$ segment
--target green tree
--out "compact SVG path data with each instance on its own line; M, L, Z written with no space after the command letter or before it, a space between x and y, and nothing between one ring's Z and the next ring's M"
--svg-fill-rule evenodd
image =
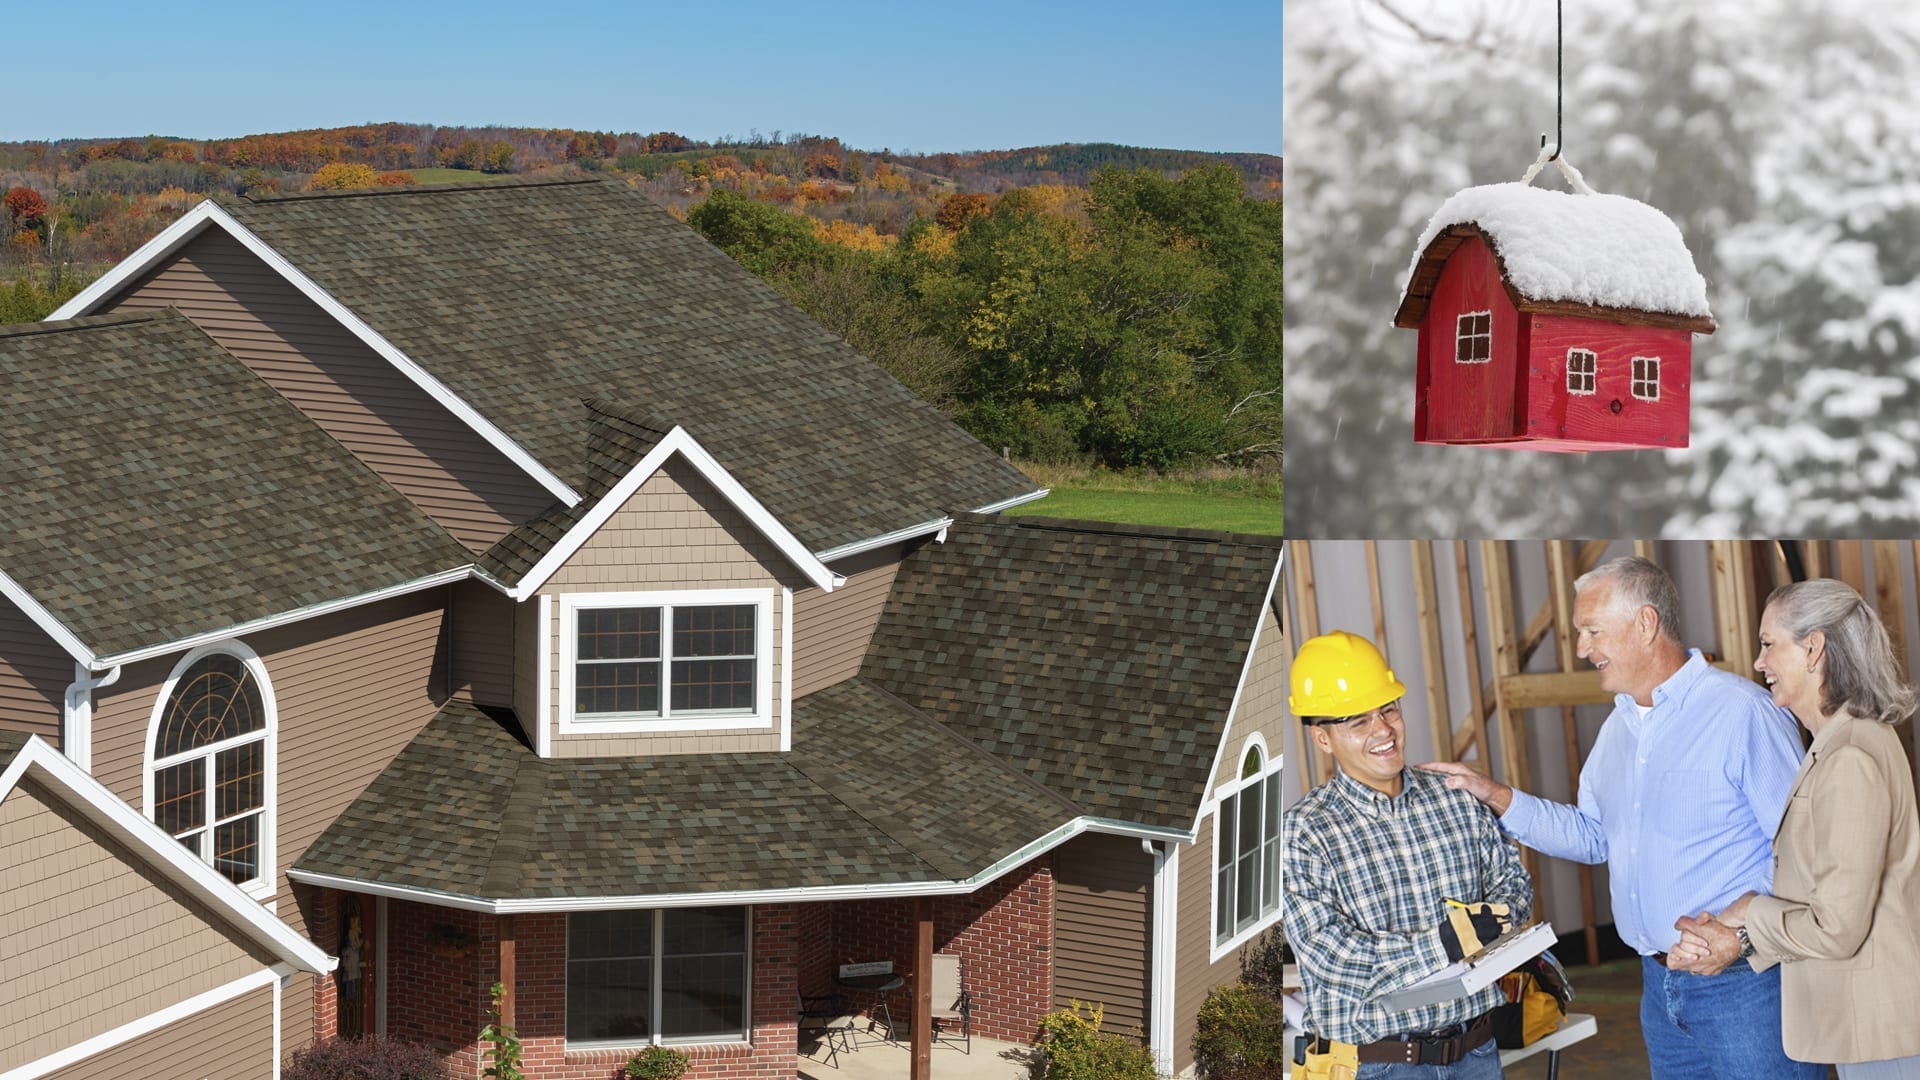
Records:
M811 220L728 189L715 190L705 201L689 210L687 222L710 242L765 279L799 266L818 264L836 256L832 250L816 237Z

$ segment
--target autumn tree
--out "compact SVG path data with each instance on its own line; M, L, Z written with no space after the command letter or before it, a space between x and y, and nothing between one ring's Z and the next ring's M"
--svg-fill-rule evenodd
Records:
M49 207L46 199L35 190L25 186L17 186L8 190L0 202L6 208L11 225L17 229L35 228Z
M358 163L335 162L319 168L306 186L306 190L344 190L374 187L380 183L380 176L372 166Z
M936 223L949 232L958 233L975 217L991 212L993 204L992 196L980 193L957 193L944 200L935 216Z

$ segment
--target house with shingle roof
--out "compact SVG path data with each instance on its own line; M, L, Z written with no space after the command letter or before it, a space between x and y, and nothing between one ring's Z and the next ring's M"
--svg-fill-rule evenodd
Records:
M567 180L210 200L39 325L0 329L0 493L0 733L86 780L88 798L176 847L170 858L252 922L202 906L199 926L274 972L271 1011L141 998L103 1031L46 1036L0 1077L107 1075L130 1039L192 1048L146 1061L155 1076L197 1077L266 1043L275 1059L320 1039L376 1032L433 1044L463 1076L477 1076L495 981L534 1076L609 1077L646 1044L686 1048L698 1077L790 1075L800 1064L795 995L831 992L839 964L888 959L910 980L886 1002L905 1039L924 1038L912 991L932 952L961 956L977 1034L1026 1043L1044 1012L1070 1000L1103 1002L1111 1027L1138 1028L1170 1072L1189 1066L1193 1017L1207 988L1238 977L1237 951L1277 919L1280 685L1277 539L999 517L1044 492L646 199L615 182ZM67 941L0 1010L0 1024L39 1023L97 976L78 962L99 929L35 930ZM131 981L159 987L182 960L178 949L122 958ZM0 807L0 850L50 858ZM152 853L105 837L98 846L139 875ZM286 956L257 938L264 923L284 930Z

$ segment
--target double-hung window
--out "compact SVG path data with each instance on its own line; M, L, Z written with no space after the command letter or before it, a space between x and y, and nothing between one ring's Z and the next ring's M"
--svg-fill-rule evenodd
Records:
M577 732L687 730L767 726L771 721L772 589L747 589L668 593L569 594L561 597L561 730Z
M1215 896L1216 924L1213 938L1216 955L1233 948L1276 919L1279 910L1280 828L1280 769L1267 768L1258 745L1247 748L1237 786L1219 799L1215 820Z
M749 1025L749 908L737 906L572 913L567 922L567 966L566 1037L570 1046L622 1046L666 1042L708 1042L746 1039Z

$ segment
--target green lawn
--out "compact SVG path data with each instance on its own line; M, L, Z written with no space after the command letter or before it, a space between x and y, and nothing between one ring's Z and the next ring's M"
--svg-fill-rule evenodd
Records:
M1235 532L1279 535L1281 531L1281 509L1277 499L1253 496L1112 490L1088 490L1057 487L1047 498L1008 510L1009 515L1037 516L1212 529Z

